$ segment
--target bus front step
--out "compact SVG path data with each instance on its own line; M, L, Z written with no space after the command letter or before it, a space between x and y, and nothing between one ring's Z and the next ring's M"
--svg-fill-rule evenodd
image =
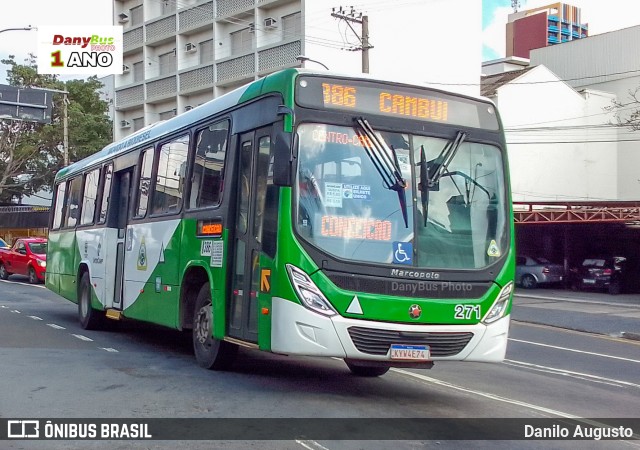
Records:
M122 311L113 309L107 309L106 312L106 317L109 319L116 320L120 320L122 315Z

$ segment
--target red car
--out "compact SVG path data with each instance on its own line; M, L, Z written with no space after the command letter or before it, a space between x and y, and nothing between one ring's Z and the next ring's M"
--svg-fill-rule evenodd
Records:
M6 280L11 274L16 274L28 276L30 283L35 284L39 282L44 282L46 266L47 239L41 238L22 238L16 240L11 248L0 248L0 278Z

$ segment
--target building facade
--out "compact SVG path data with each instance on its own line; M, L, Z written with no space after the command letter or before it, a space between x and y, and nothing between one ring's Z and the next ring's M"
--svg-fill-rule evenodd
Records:
M170 118L276 70L303 65L295 57L303 55L321 62L333 71L350 74L361 73L361 51L356 51L361 44L356 35L362 32L359 23L352 23L352 29L342 20L332 17L332 6L341 6L322 0L113 0L114 24L123 26L124 38L123 74L114 76L115 102L114 139L118 140L152 123ZM478 94L481 57L481 24L478 19L482 4L476 0L462 0L455 4L451 2L408 2L404 4L373 2L370 10L360 10L354 13L356 20L360 13L368 14L370 35L370 74L377 77L426 84L441 88L453 88L469 94ZM469 41L449 40L444 46L439 37L451 33L448 21L432 21L431 17L447 17L458 13L460 9L470 12L456 19ZM314 61L307 61L308 67L321 68ZM420 45L419 58L416 53L416 45Z
M542 64L524 69L483 77L482 94L492 99L499 108L505 130L508 150L513 200L517 202L575 202L620 200L620 195L615 180L619 179L620 155L616 140L616 129L609 124L614 115L604 109L616 98L613 94L589 89L575 90Z
M531 49L541 48L584 38L588 36L588 25L582 21L580 8L562 3L556 3L545 6L513 13L509 15L506 27L506 57L514 56L524 58L529 58Z
M611 93L624 107L614 111L623 120L640 111L640 102L630 94L640 92L640 25L592 36L587 39L572 42L568 44L538 49L531 52L531 64L543 64L576 90L597 90ZM594 129L586 130L582 136L582 140L598 141L615 141L617 151L613 153L603 152L603 157L617 162L616 178L608 178L603 181L615 186L618 200L640 200L640 131L634 131L627 127L616 127L609 131L609 137L598 136ZM604 125L618 122L616 117L608 107L596 112L596 118ZM613 106L610 101L602 108ZM608 142L599 142L604 145Z

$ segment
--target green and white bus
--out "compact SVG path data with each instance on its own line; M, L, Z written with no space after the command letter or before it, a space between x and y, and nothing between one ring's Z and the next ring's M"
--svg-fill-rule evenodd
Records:
M290 68L267 76L169 120L149 126L58 172L50 225L46 287L77 304L81 325L87 329L99 327L108 319L132 319L192 332L195 357L201 366L218 370L229 366L239 345L280 354L342 358L355 375L378 376L392 367L431 368L435 361L455 360L497 362L505 358L514 276L514 236L505 139L498 113L491 101L413 85Z

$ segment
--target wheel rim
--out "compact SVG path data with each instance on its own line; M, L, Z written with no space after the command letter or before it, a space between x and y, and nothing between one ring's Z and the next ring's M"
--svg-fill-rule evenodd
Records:
M211 309L211 303L207 303L199 309L196 319L196 323L194 325L196 336L196 338L201 345L206 346L210 340L212 320Z
M36 275L34 270L30 268L29 275L30 282L34 283L36 280Z
M3 279L6 275L6 269L4 265L0 265L0 277L3 277Z
M523 285L525 288L529 288L533 285L531 277L528 276L523 279Z

